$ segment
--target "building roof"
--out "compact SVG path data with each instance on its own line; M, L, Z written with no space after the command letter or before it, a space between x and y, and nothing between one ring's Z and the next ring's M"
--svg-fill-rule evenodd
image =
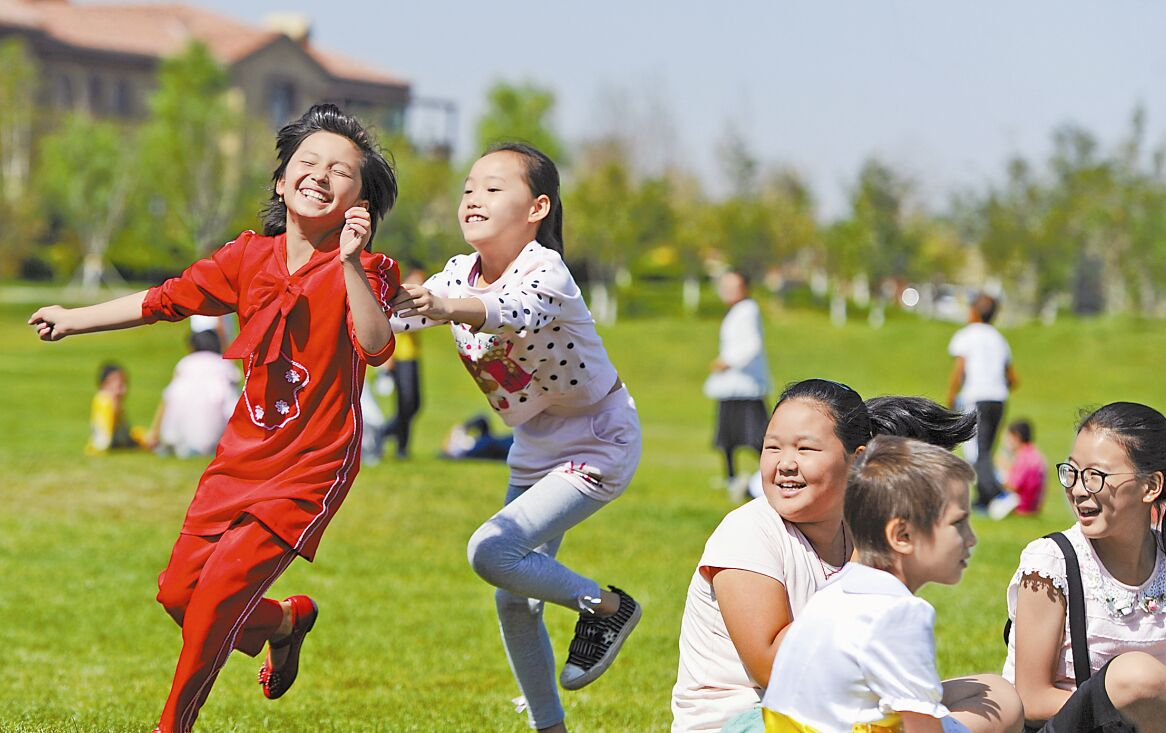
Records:
M63 44L91 50L161 58L179 54L192 40L202 41L219 62L230 66L283 37L279 32L250 26L226 16L197 7L176 4L138 5L78 5L65 0L0 0L0 24L38 31ZM305 52L337 79L376 84L406 86L407 82L401 78L358 61L305 44Z

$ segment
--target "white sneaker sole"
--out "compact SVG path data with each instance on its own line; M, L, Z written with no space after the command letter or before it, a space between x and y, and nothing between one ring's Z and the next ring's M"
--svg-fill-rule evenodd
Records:
M613 663L624 642L638 623L642 616L642 606L637 602L636 607L628 621L622 629L611 646L596 665L589 670L585 671L573 664L565 665L560 675L560 684L564 689L573 691L583 688L600 677Z

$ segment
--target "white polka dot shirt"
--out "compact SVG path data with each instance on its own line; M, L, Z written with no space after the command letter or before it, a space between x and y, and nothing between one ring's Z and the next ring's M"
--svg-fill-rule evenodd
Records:
M503 275L491 284L478 286L475 275L479 259L478 253L453 256L442 271L431 276L423 285L435 295L450 298L476 298L483 303L486 313L484 325L477 331L464 324L450 323L460 357L495 411L511 427L521 424L550 407L581 409L594 404L607 395L617 379L616 371L609 359L579 289L560 254L533 241L522 250ZM418 316L403 319L395 315L390 319L395 333L437 325L429 319Z

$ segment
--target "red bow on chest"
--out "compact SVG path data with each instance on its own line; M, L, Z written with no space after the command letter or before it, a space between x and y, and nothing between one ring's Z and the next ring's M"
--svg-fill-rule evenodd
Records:
M224 353L225 358L247 359L250 355L255 354L255 364L270 364L278 358L283 340L288 316L294 308L303 292L302 283L289 277L278 274L265 269L258 273L250 283L250 301L245 312L240 313L242 326L238 337Z

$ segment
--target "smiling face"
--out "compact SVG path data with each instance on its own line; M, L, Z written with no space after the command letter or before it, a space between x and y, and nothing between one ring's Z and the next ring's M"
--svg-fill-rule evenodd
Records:
M1135 473L1136 469L1124 448L1107 431L1086 429L1079 432L1067 462L1079 470L1091 468L1111 475L1105 478L1104 485L1098 494L1090 494L1085 490L1080 479L1065 491L1085 536L1094 539L1144 532L1149 520L1151 505L1160 492L1156 485Z
M291 157L283 175L276 183L274 191L284 199L289 218L323 225L327 227L339 226L344 222L344 211L361 202L359 198L362 188L360 169L363 154L354 143L345 137L333 133L321 131L309 135Z
M906 528L912 535L913 553L904 557L903 572L906 585L913 591L927 582L950 584L958 583L970 557L971 550L977 541L969 520L969 486L964 480L950 480L947 489L947 500L939 519L928 533Z
M485 155L474 163L465 181L464 189L458 212L459 221L465 241L480 250L495 243L521 248L536 237L539 222L549 213L549 200L547 196L534 196L527 181L526 165L522 156L512 151L499 151Z
M835 434L835 422L817 402L800 399L788 399L776 409L767 428L760 461L764 490L768 502L783 518L796 523L841 520L847 473L853 460Z

